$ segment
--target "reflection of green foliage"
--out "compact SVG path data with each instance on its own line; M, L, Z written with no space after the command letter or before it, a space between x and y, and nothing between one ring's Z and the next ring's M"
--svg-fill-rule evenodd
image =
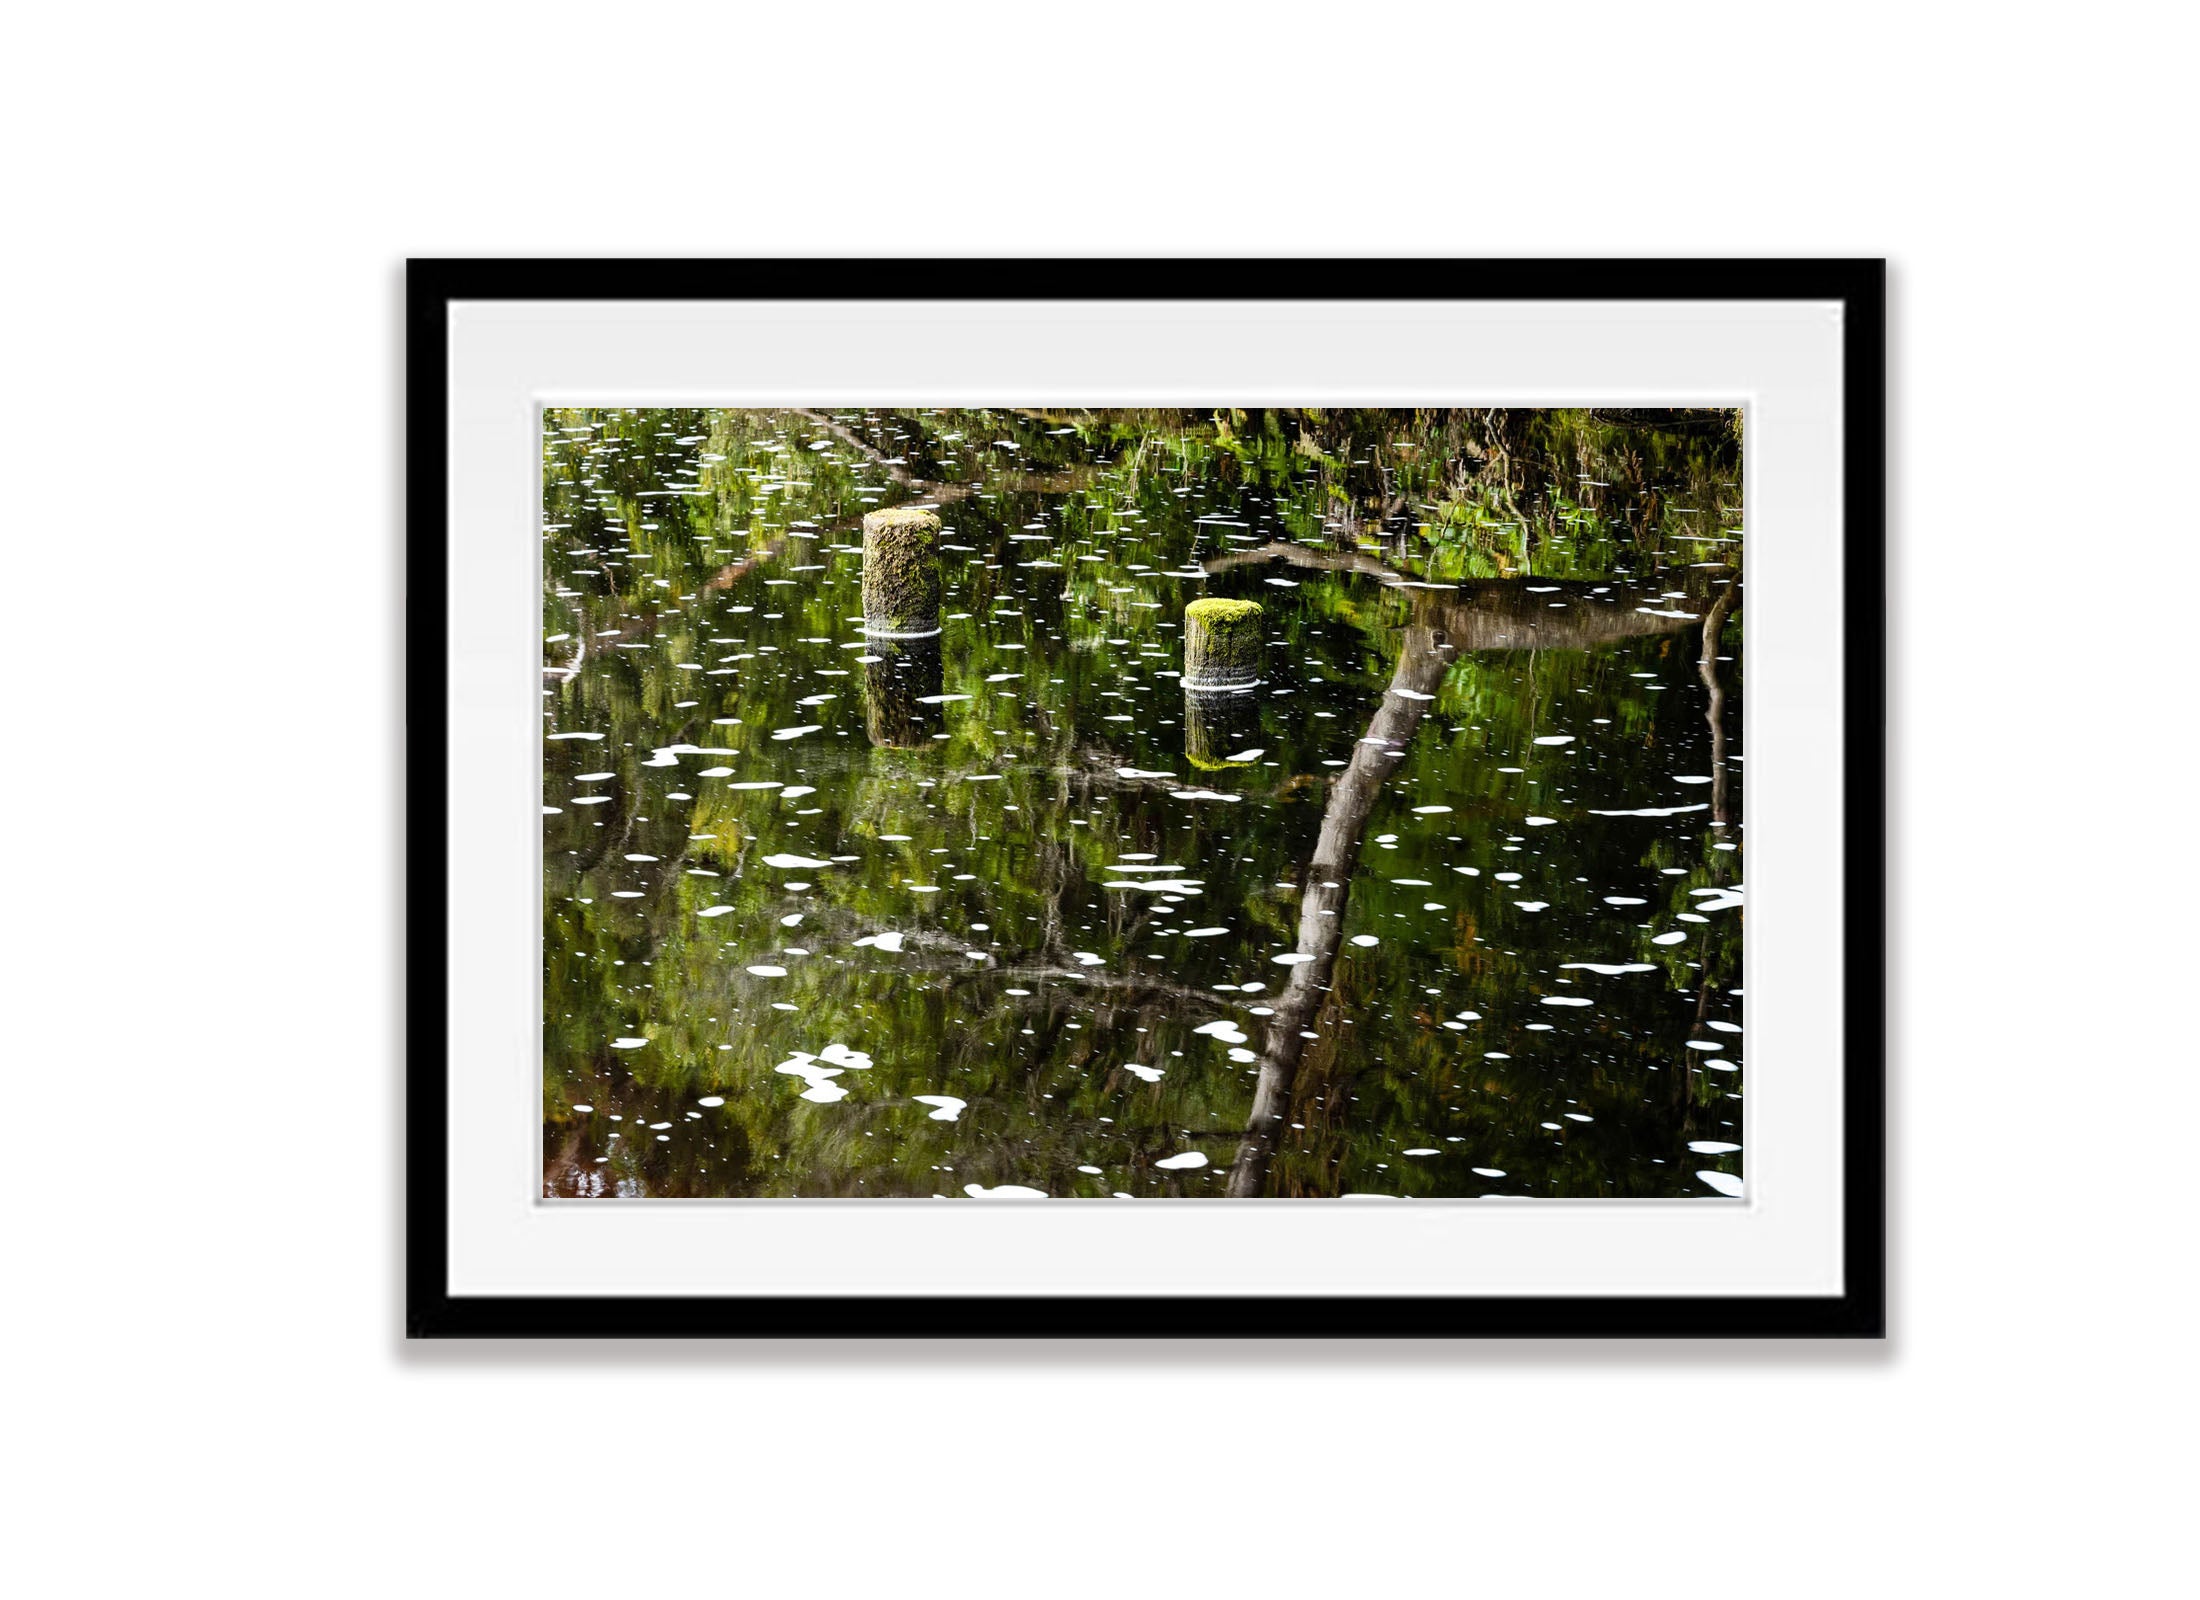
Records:
M1251 1070L1196 1026L1225 1017L1256 1030L1251 997L1215 985L1279 981L1267 955L1298 940L1298 886L1321 825L1326 777L1380 703L1415 596L1350 573L1289 572L1293 589L1265 588L1261 566L1170 576L1274 537L1375 556L1432 581L1514 574L1588 581L1739 556L1739 515L1731 440L1601 423L1581 412L837 412L864 448L795 412L550 410L545 417L545 634L549 725L607 735L545 748L545 1135L552 1182L644 1194L960 1193L963 1184L1031 1183L1055 1193L1215 1193L1247 1111ZM1681 924L1692 890L1739 880L1738 829L1587 814L1674 796L1677 759L1705 771L1697 635L1682 631L1594 650L1460 654L1384 791L1346 908L1346 946L1301 1073L1271 1192L1690 1193L1685 1139L1733 1136L1740 1077L1705 1068L1680 1047L1702 1017L1739 1016L1740 911ZM921 498L939 502L943 636L919 686L936 704L886 738L882 682L855 632L861 515ZM1231 711L1227 744L1208 745L1178 680L1188 598L1267 601L1253 642L1267 690ZM872 1054L838 1103L812 1103L780 1064L837 1042ZM1109 885L1131 854L1184 865L1205 885L1180 905ZM1188 768L1241 801L1198 806L1117 771ZM1612 979L1561 969L1574 959L1656 966ZM1215 1167L1174 1173L1151 1163L1191 1147ZM956 1121L934 1120L917 1093L967 1100ZM1594 992L1593 1011L1541 1008L1567 992ZM852 943L883 930L904 935L898 954ZM1730 666L1728 725L1739 733L1739 659ZM1226 925L1228 938L1189 940L1171 926ZM775 854L830 863L799 871L764 865ZM883 461L951 494L897 484ZM1718 646L1740 656L1738 610Z

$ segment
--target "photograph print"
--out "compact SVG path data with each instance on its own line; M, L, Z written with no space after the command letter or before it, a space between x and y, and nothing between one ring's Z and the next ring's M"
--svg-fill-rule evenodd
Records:
M1743 413L1718 409L934 409L545 408L542 414L542 1195L547 1199L1688 1199L1713 1204L1743 1196Z

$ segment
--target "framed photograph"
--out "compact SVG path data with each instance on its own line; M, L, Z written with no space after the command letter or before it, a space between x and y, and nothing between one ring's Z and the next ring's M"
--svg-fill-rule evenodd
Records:
M1880 261L431 261L408 268L409 827L408 1326L413 1336L1878 1336L1884 1331L1882 666L1884 270Z

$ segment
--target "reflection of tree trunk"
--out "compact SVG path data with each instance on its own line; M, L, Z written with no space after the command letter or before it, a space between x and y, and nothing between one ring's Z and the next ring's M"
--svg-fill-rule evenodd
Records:
M1714 827L1724 828L1731 824L1723 715L1724 691L1717 665L1720 634L1734 604L1737 588L1729 583L1705 617L1699 667L1700 675L1709 692L1707 716L1711 732L1711 753L1712 775L1711 815Z
M1438 586L1418 580L1391 563L1359 551L1326 551L1279 540L1207 560L1202 569L1213 575L1240 566L1278 561L1305 569L1358 572L1413 593L1415 619L1444 629L1456 650L1469 651L1533 648L1580 649L1681 630L1696 617L1679 611L1658 587L1620 582L1594 584L1571 580L1467 580Z
M1404 630L1398 666L1383 703L1331 791L1302 895L1298 953L1303 959L1295 964L1267 1022L1253 1105L1227 1186L1231 1198L1262 1194L1272 1156L1287 1119L1291 1093L1313 1019L1329 989L1364 829L1396 760L1391 754L1412 737L1444 676L1452 654L1442 632L1418 625Z

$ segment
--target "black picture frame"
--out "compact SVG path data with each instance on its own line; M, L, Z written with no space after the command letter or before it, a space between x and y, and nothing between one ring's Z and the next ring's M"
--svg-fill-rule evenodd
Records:
M1884 1337L1886 1321L1885 1250L1885 262L1879 259L1269 260L990 260L896 260L893 299L1813 300L1842 302L1845 922L1843 1228L1844 1292L1836 1297L1170 1297L1170 1338ZM1112 1296L1028 1298L1006 1319L998 1297L521 1297L452 1295L448 1286L447 656L448 309L453 302L552 300L877 299L879 263L849 260L414 259L406 276L406 1005L405 1324L408 1337L776 1337L1133 1338L1152 1335L1151 1300Z

